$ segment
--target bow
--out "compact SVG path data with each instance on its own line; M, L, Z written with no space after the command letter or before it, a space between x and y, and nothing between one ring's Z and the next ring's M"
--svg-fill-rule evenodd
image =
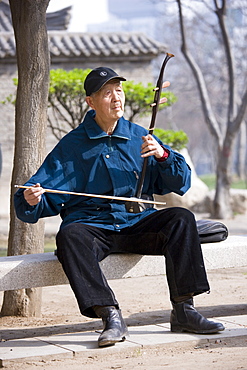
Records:
M169 53L167 53L165 58L162 64L159 75L156 85L155 90L154 101L151 105L152 109L152 113L151 122L149 128L149 132L152 136L155 125L156 116L159 108L159 104L164 102L167 100L163 98L162 99L160 98L162 90L162 88L166 87L170 85L169 82L167 82L163 83L163 78L165 67L167 63L174 55ZM148 157L145 157L144 160L140 178L138 185L136 194L136 198L140 198L141 200L143 186L145 177L148 160ZM126 209L130 212L138 213L145 208L140 203L140 207L136 202L133 204L127 205ZM147 195L143 195L144 198Z
M43 188L44 193L45 192L58 194L62 194L80 196L90 197L107 199L110 200L114 200L132 202L141 202L145 204L150 204L163 205L167 204L165 202L161 202L143 199L132 197L131 198L125 197L114 196L108 195L94 194L78 192L65 191L61 190L51 189L47 189ZM15 188L30 189L32 189L32 186L18 185L14 185Z

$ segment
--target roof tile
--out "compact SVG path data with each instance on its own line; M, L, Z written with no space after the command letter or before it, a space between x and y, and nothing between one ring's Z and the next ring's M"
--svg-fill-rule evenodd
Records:
M87 57L100 56L104 57L111 56L138 56L149 55L156 56L165 51L165 46L141 33L134 33L120 32L112 34L113 33L72 33L64 31L48 31L49 41L49 46L51 57L64 57L72 58L76 56ZM0 59L12 57L15 55L15 43L14 34L11 32L0 32Z

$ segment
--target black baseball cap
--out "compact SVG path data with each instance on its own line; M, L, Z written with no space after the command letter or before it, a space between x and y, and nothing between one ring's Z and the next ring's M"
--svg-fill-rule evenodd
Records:
M109 68L105 67L100 67L93 69L87 76L84 83L84 88L86 92L86 95L89 96L93 93L94 93L100 90L102 86L112 79L118 79L121 81L125 81L127 80L123 77L118 75L116 72Z

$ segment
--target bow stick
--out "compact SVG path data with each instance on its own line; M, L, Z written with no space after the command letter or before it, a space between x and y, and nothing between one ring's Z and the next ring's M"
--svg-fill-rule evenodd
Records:
M162 64L156 86L154 89L155 93L154 98L154 102L150 105L152 108L152 113L151 122L149 128L149 132L152 136L155 125L156 116L158 111L159 105L160 104L166 102L166 98L160 98L162 90L162 88L167 87L171 84L168 82L164 82L163 84L163 78L165 67L167 63L174 55L169 53L167 53L165 58ZM136 198L137 198L141 199L142 191L145 177L148 160L148 157L145 157L144 160L140 178L136 194ZM137 213L141 212L140 207L137 206L139 205L134 204L127 207L128 211Z
M62 190L48 189L43 188L44 192L60 194L72 195L99 198L114 200L124 201L135 202L139 202L151 204L161 205L165 205L167 203L163 202L154 201L133 197L129 197L131 198L125 197L111 196L106 195L94 194L77 192L63 191ZM34 188L31 186L14 185L15 188L30 189Z

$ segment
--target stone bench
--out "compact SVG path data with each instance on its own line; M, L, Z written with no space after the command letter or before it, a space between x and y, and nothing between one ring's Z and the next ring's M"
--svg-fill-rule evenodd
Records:
M33 254L4 257L0 257L0 291L15 290L26 288L43 287L57 285L68 284L68 281L56 256L52 253L42 253L40 254ZM160 275L165 273L165 260L163 256L146 256L131 254L112 254L100 263L103 271L108 279L114 279L155 275ZM247 266L247 236L230 236L224 241L219 243L203 244L202 248L205 264L207 270L213 269L235 267Z

